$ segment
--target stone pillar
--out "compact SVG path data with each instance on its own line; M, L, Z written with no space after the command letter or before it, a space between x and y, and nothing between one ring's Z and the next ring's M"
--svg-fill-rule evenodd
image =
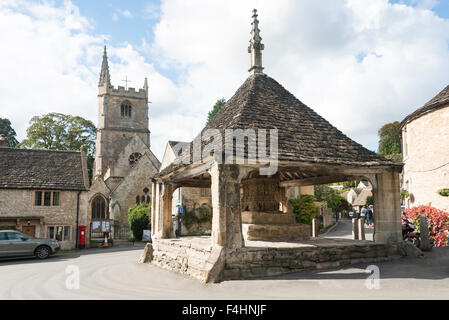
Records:
M212 227L212 236L213 244L233 249L240 248L244 246L242 231L242 224L240 204L240 193L239 166L234 164L217 164L215 163L210 170L211 180L211 192L213 212Z
M365 218L359 218L358 221L358 239L361 240L365 240Z
M317 219L315 218L313 219L312 220L312 237L315 238L317 237Z
M158 222L158 208L157 203L159 199L158 185L155 181L152 184L152 188L151 209L151 232L152 238L157 238L158 225L157 220Z
M172 207L173 191L174 189L172 184L163 184L162 209L162 238L173 238L173 232L172 211Z
M419 222L420 226L420 237L421 241L420 248L423 251L431 251L432 249L430 242L429 231L427 217L424 216L420 216Z
M359 239L358 226L358 219L354 218L352 220L352 237L354 240L358 240Z
M394 243L402 240L401 219L400 194L399 173L395 172L387 172L389 173L376 174L377 186L373 188L374 204L374 220L375 226L374 237L374 241L380 243Z

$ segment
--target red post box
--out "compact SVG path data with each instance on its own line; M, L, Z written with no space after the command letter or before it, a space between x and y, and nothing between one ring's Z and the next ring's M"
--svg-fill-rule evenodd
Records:
M81 249L85 248L86 242L86 233L87 227L83 225L80 225L79 228L79 248Z

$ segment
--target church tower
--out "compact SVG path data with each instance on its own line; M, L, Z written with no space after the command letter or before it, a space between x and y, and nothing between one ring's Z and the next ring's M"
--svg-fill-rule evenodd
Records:
M146 77L143 87L137 91L133 88L127 88L120 86L114 88L111 84L106 47L105 46L98 88L98 99L99 105L97 133L96 139L95 176L100 176L104 174L108 167L111 167L123 150L135 136L139 136L149 149L150 147L150 138L148 108L148 85Z

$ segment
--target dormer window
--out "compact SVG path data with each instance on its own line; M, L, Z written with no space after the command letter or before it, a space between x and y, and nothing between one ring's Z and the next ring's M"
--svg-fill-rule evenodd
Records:
M131 104L128 102L123 102L121 106L121 117L124 118L131 118L131 114L132 110Z

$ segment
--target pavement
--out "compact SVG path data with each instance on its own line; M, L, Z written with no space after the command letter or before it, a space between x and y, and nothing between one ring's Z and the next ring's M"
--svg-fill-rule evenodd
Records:
M449 248L434 248L433 252L425 254L425 258L415 259L406 258L376 264L379 271L379 287L366 286L375 283L369 279L370 274L366 272L367 264L354 265L330 270L321 270L305 271L273 277L250 280L226 281L216 284L203 284L192 278L147 264L137 264L142 250L141 246L124 248L98 249L57 255L45 260L25 259L0 261L0 299L96 299L100 300L123 299L204 299L208 300L221 299L225 300L254 299L347 299L356 300L379 299L449 299ZM336 233L343 232L335 228ZM79 289L76 284L79 277Z

